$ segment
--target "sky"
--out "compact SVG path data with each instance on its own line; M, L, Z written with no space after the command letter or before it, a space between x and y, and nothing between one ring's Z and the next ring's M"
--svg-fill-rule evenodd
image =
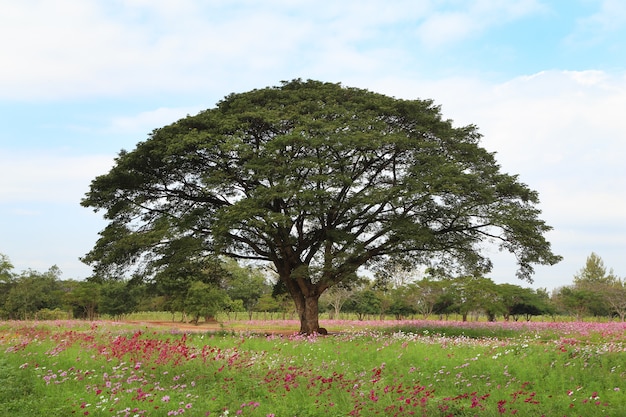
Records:
M565 258L557 266L537 266L533 285L517 280L513 256L490 249L495 268L488 276L496 282L551 289L571 284L592 251L619 277L626 277L626 4L621 0L165 0L0 0L0 253L9 257L16 273L29 269L44 271L55 264L63 271L62 279L86 279L92 271L78 259L93 247L105 223L101 215L79 205L93 179L108 172L119 150L131 150L154 129L212 107L226 95L274 85L297 78L336 82L404 99L433 99L455 126L476 125L483 135L482 146L495 154L503 172L519 175L519 180L540 193L541 218L554 228L547 236L555 252Z

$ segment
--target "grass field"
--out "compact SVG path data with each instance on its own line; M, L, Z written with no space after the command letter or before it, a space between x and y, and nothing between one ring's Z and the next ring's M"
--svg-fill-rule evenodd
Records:
M346 416L531 416L564 417L623 416L626 409L626 325L622 323L507 323L419 321L391 322L321 322L335 334L323 337L265 335L261 332L246 332L244 328L267 329L267 322L238 322L236 332L230 324L213 333L191 333L134 323L59 321L51 322L0 322L0 416L259 416L263 417ZM269 325L289 330L293 323L274 321Z

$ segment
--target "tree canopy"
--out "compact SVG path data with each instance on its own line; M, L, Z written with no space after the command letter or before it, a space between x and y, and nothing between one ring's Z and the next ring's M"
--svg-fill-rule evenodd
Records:
M278 273L279 281L293 298L300 317L302 332L311 333L318 329L318 298L327 288L355 277L357 269L390 260L477 273L489 272L491 265L483 250L487 239L513 254L519 266L517 277L531 281L534 264L553 264L559 261L544 236L551 228L539 218L538 194L513 176L501 172L494 155L479 145L481 135L475 126L453 127L431 100L402 100L364 90L315 81L295 80L276 86L228 96L215 107L156 130L132 151L121 151L111 171L94 179L81 205L103 211L108 222L94 248L83 259L97 274L114 275L132 269L150 276L165 268L162 261L177 245L187 247L188 258L202 259L209 254L220 254L236 258L270 262Z
M615 283L617 280L612 268L607 275L607 270L601 257L594 252L593 252L587 257L585 265L574 277L574 284L579 287L589 287L593 288L602 285L610 285Z

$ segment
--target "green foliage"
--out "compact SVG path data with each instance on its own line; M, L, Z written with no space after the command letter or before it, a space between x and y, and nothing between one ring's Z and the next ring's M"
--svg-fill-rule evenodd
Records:
M416 313L416 309L404 298L394 298L387 312L395 316L398 321L404 318L412 315Z
M211 284L207 284L200 281L195 281L190 286L185 301L185 311L193 316L193 321L197 324L200 317L204 317L207 320L212 319L230 303L230 299L225 291Z
M535 290L510 284L496 284L486 278L467 276L448 278L429 271L426 278L415 280L416 272L404 269L392 268L378 271L374 283L359 277L332 287L320 300L321 310L331 312L330 318L339 319L341 311L355 314L363 320L366 316L393 317L400 319L438 315L442 318L459 313L472 319L487 316L491 321L501 316L506 320L531 320L532 316L564 314L582 320L590 316L626 319L626 287L621 279L611 280L611 284L574 285L558 289L551 298L546 289ZM134 311L169 311L173 313L191 313L194 319L201 317L195 311L202 308L200 301L192 300L194 312L188 310L190 289L198 277L181 275L173 277L158 273L158 282L144 283L141 279L128 281L93 279L89 281L60 280L61 271L55 267L46 272L28 270L19 274L11 274L11 281L0 284L5 291L0 293L0 318L25 318L41 320L59 320L73 317L93 320L102 315L109 317L120 318ZM228 320L237 320L237 313L246 311L250 320L255 312L282 313L282 317L293 316L293 304L286 294L272 295L261 270L250 267L242 267L234 260L208 257L201 262L204 267L197 275L206 283L230 295L217 311L226 313Z
M229 271L226 269L222 260L213 256L208 256L200 259L191 260L187 262L180 260L173 264L167 266L156 274L154 284L156 293L165 297L165 307L173 313L186 311L186 299L192 284L197 281L220 288L225 287L232 277Z
M280 310L280 304L278 300L270 294L265 294L260 297L257 307L258 310L264 312L275 312Z
M434 313L436 304L442 297L445 293L446 289L446 282L432 279L430 278L423 278L423 279L409 286L410 290L410 299L413 301L416 311L422 314L424 318L426 318Z
M226 292L232 300L240 300L245 312L248 312L250 318L258 303L263 294L271 292L271 290L266 283L266 278L262 271L257 268L249 267L241 267L233 258L225 261L224 268L229 272L230 276L225 285Z
M593 289L594 286L603 285L609 285L613 284L618 280L612 270L607 275L607 270L602 259L596 254L592 252L587 259L585 265L574 277L574 283L577 287Z
M613 284L599 288L602 291L603 297L611 313L617 315L621 321L626 321L626 283L622 280L617 279Z
M594 252L587 259L585 265L574 277L574 284L559 289L556 293L554 299L555 303L565 312L580 318L586 315L600 316L617 315L623 321L626 317L626 293L622 281L616 277L612 270L608 272L601 258Z
M480 243L490 237L519 261L518 277L530 280L534 264L553 264L559 261L544 236L551 228L539 218L538 195L512 175L502 173L492 154L479 146L480 136L475 126L453 127L431 100L400 100L360 89L315 81L294 80L276 87L229 95L215 107L154 131L148 140L138 143L133 152L121 151L110 173L96 177L81 205L102 211L109 222L92 251L83 258L101 276L139 273L150 277L165 269L217 253L239 258L272 262L301 315L304 332L314 331L318 319L305 316L318 308L310 305L330 286L356 278L356 271L363 266L391 260L483 273L492 267ZM177 262L178 248L184 248L183 262ZM186 271L180 277L196 276Z
M10 261L8 256L0 253L0 318L8 318L9 314L5 309L6 299L9 292L13 285L13 271L12 273L13 266Z
M0 284L5 284L10 282L13 278L13 272L12 274L13 266L10 261L9 257L5 255L0 253Z
M58 267L54 266L44 273L42 273L32 270L24 271L15 278L4 300L4 309L10 318L23 319L34 318L37 311L44 308L51 309L57 308L62 306L62 295L59 290L59 280L61 273Z
M64 293L64 303L72 309L74 318L83 318L91 320L95 319L98 312L98 307L101 301L101 284L96 282L84 281L63 281Z
M345 304L345 311L356 313L359 320L363 320L366 315L376 315L381 313L381 301L375 292L368 288L366 288L356 292Z
M586 315L591 313L591 305L596 303L598 300L596 294L589 290L578 288L574 286L561 287L555 297L555 301L564 312L574 316L579 320L583 318Z
M61 320L74 318L71 312L66 311L56 308L52 310L45 308L37 311L35 315L37 320Z
M500 301L497 285L490 279L482 277L472 276L462 276L451 280L449 292L452 296L455 310L462 314L464 321L467 320L469 313L482 312L487 314L490 320L494 319L496 315L501 314L504 310Z
M109 281L102 284L101 293L101 300L99 308L99 312L103 314L107 314L115 318L120 318L132 312L136 309L138 302L138 297L140 290L138 287L122 281Z
M537 292L529 288L523 288L516 285L508 284L499 284L497 290L499 292L504 317L508 320L511 316L517 321L521 315L528 321L533 316L550 313L549 301L547 293Z

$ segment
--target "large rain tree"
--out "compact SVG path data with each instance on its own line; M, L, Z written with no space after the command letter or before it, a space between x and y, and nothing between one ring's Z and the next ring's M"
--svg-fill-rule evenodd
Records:
M273 87L228 96L215 107L158 129L131 151L121 151L111 171L94 179L81 205L103 211L108 223L92 251L82 259L99 275L132 274L156 275L170 249L189 241L194 262L216 254L247 260L270 262L279 276L278 284L292 296L304 334L318 331L318 299L330 287L356 278L359 268L376 267L375 263L401 262L474 273L487 273L492 266L484 251L488 241L513 254L519 266L517 277L531 281L533 265L559 262L544 234L552 229L539 218L538 195L514 175L503 174L493 155L479 145L480 135L475 126L454 127L430 100L402 100L340 84L296 80Z

